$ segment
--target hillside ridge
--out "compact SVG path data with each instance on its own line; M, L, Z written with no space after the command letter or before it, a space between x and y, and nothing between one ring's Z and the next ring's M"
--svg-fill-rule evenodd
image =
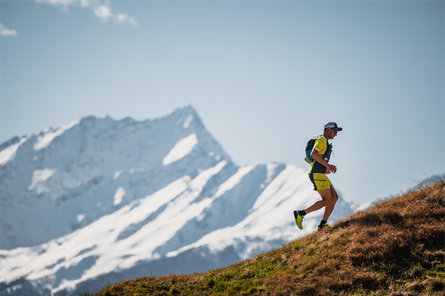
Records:
M120 295L356 295L442 295L445 286L444 239L445 225L444 221L445 181L429 186L424 186L420 189L379 203L368 209L354 214L337 222L330 231L315 232L272 251L230 266L200 274L184 275L174 275L159 277L151 276L123 282L106 287L95 295L101 296Z

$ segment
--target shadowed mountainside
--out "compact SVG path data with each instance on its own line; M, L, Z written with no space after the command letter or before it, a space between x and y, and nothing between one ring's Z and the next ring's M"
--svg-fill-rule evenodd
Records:
M445 288L444 238L445 224L444 214L445 182L443 181L431 186L427 186L392 199L380 202L368 210L360 211L349 217L339 221L329 230L313 233L270 252L259 255L252 259L220 269L200 274L158 277L147 277L119 283L105 288L96 295L102 296L112 295L286 295L442 295Z

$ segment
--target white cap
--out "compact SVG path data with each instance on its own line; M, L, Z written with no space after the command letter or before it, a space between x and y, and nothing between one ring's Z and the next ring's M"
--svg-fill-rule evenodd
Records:
M342 128L341 127L337 127L339 126L334 122L329 122L323 126L325 127L323 128L336 128L338 131L342 131Z

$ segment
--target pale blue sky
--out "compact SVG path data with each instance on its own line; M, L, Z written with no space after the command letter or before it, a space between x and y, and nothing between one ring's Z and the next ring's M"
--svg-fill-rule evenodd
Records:
M425 177L445 171L445 116L444 1L147 1L61 0L65 5L49 4L45 1L8 1L0 0L0 132L0 142L49 127L64 124L88 115L109 115L117 119L130 116L136 119L156 118L188 104L193 105L209 130L238 164L282 162L306 169L303 150L307 139L322 132L323 123L336 120L344 129L334 141L334 155L331 162L338 166L338 172L330 178L345 199L359 203L386 197L406 189Z

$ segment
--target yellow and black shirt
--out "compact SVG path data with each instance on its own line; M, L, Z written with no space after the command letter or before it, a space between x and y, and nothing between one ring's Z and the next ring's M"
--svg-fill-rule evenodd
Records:
M316 140L313 147L322 157L326 162L329 162L330 157L332 149L332 144L328 143L327 139L323 136L319 136ZM309 173L321 173L325 174L327 170L327 168L323 165L314 160L311 164L311 167Z

